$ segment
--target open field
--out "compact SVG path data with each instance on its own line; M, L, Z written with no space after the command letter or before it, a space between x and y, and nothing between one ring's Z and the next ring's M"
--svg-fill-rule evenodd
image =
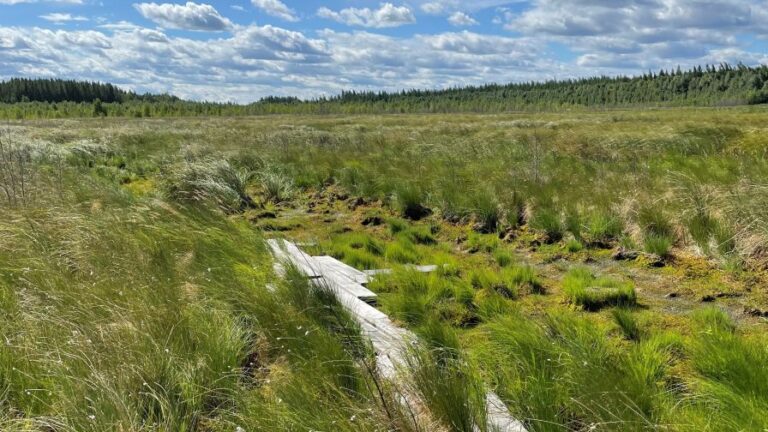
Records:
M359 269L394 269L368 286L379 295L379 308L422 337L429 349L414 354L417 382L436 430L470 430L480 417L477 388L492 387L530 430L763 430L768 427L768 191L768 111L761 107L717 109L675 109L494 115L290 116L225 118L52 120L8 124L1 134L0 281L0 430L412 430L411 414L394 403L394 392L370 370L372 354L347 316L326 292L311 289L297 274L280 281L262 239L280 235L302 243L310 253L331 255ZM413 272L408 264L436 264L440 269L430 275Z

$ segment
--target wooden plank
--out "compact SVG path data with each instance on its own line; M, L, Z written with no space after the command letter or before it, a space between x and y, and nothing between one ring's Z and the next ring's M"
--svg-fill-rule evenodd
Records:
M315 261L315 268L322 274L325 281L334 288L340 288L360 299L367 302L376 302L377 295L357 282L354 282L351 276L358 276L358 275L348 272L340 262L331 257L312 257Z
M440 266L434 265L423 265L419 266L413 265L407 265L406 267L421 273L430 273L438 270ZM390 274L394 271L391 269L375 269L373 270L364 270L361 272L370 277L372 277L383 274Z
M330 256L317 256L312 258L324 267L328 268L328 269L340 274L345 277L358 284L365 284L369 282L370 278L367 274L348 265Z
M312 258L303 252L294 244L281 239L268 239L267 242L275 257L283 264L288 262L294 265L309 278L318 278L322 276L313 266L314 262Z

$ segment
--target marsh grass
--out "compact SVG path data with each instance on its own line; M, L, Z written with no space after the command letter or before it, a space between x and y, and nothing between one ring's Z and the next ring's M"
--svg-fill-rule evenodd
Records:
M431 413L439 419L442 424L452 431L463 432L486 430L485 409L485 392L483 386L462 358L458 339L453 331L436 321L429 321L420 328L419 333L426 342L426 347L413 349L408 359L409 367L413 372L415 386L429 407Z
M634 286L630 281L622 282L608 277L595 277L587 267L573 267L565 276L563 280L563 290L568 301L586 310L593 311L598 310L606 306L614 306L631 307L636 304L637 298Z
M542 208L536 210L533 217L529 223L531 227L542 232L546 237L546 241L549 243L556 243L562 239L565 231L560 213L556 210L548 208Z
M167 179L165 187L169 198L181 202L206 202L211 203L230 213L241 211L254 205L253 201L246 191L246 186L250 178L250 174L236 170L225 160L209 160L188 163L183 165Z

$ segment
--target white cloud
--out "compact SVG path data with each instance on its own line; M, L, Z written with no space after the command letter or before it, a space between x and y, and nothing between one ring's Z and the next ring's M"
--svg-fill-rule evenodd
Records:
M256 7L262 10L268 14L290 22L295 22L299 20L295 11L287 6L279 0L251 0L252 4Z
M320 8L317 13L320 17L334 20L347 25L375 28L379 28L396 27L417 22L413 13L407 6L395 6L391 3L382 3L379 9L373 10L369 8L349 8L338 11L334 11L324 7Z
M144 3L134 4L134 7L146 18L165 28L201 31L220 31L228 29L232 27L231 21L220 15L218 11L212 6L207 4L199 4L192 2L188 2L184 5L166 3L162 4L152 3Z
M442 14L449 10L454 9L458 7L458 0L437 0L435 1L429 1L421 5L420 9L427 14L438 15Z
M39 17L45 20L57 23L69 22L74 21L88 21L88 18L81 16L74 16L68 13L49 13L51 14L42 15Z
M479 24L476 20L467 14L463 12L458 11L449 16L448 20L451 25L458 26L473 26Z

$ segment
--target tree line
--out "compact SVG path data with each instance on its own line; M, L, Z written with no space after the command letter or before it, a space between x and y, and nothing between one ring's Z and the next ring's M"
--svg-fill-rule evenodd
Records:
M306 100L290 97L268 97L250 104L221 103L188 101L167 95L138 95L110 84L52 79L13 79L0 83L0 118L59 118L96 116L141 117L300 114L429 113L464 112L494 112L592 107L716 106L768 103L768 66L723 65L698 66L686 71L680 69L651 71L638 76L609 76L500 85L494 84L435 90L409 90L394 92L345 91L336 96Z

